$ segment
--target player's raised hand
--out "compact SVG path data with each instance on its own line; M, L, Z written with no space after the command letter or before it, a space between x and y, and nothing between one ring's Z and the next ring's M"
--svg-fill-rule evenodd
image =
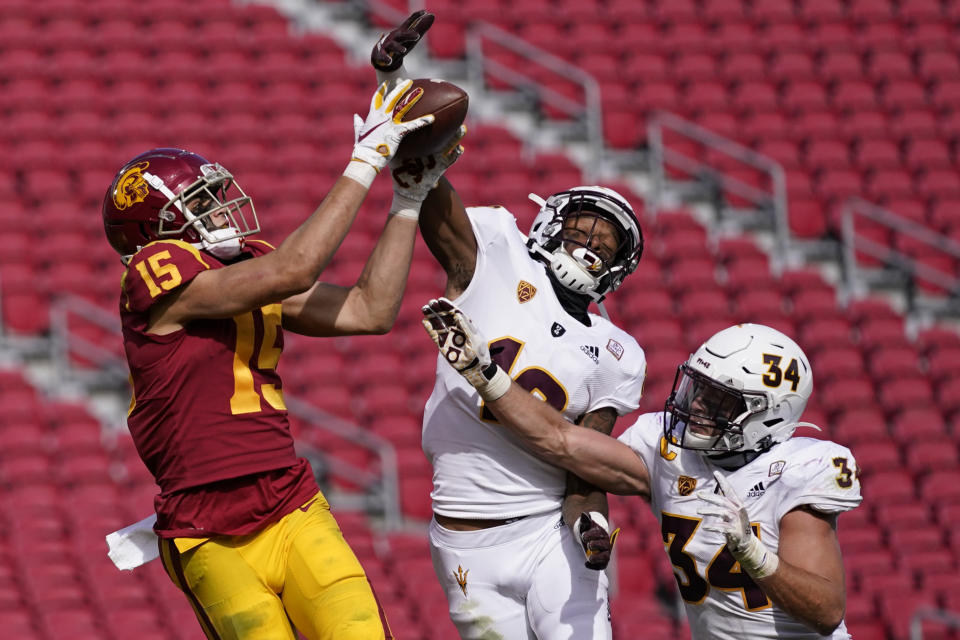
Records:
M753 532L747 511L729 481L718 471L713 472L722 493L718 494L707 491L697 491L697 497L705 503L698 510L698 514L705 516L702 529L723 534L728 548L747 573L756 578L766 577L775 572L779 564L779 559L776 553L766 547Z
M597 570L602 570L606 568L611 558L612 550L620 531L619 527L610 534L608 521L600 512L583 512L579 518L577 528L581 545L585 551L586 557L585 566L590 569Z
M401 120L423 94L419 94L407 102L400 103L401 99L413 82L409 80L403 80L392 90L388 92L386 83L381 84L372 97L369 112L365 120L354 113L354 125L355 141L352 160L363 162L373 167L378 173L392 158L405 135L433 122L434 116L429 114L407 122Z
M454 304L446 298L432 299L422 307L423 319L422 324L445 360L470 382L478 391L485 401L493 401L505 394L510 387L511 379L497 364L492 362L486 340L471 320Z
M389 32L382 35L374 46L371 55L371 62L375 69L386 72L398 70L402 64L404 56L411 51L431 26L434 20L434 15L422 10L413 13L400 25Z
M406 217L418 218L420 206L448 168L454 164L465 151L460 143L467 130L466 125L461 125L458 130L448 142L442 151L422 157L395 158L390 162L391 174L393 179L394 201L393 209L411 212Z

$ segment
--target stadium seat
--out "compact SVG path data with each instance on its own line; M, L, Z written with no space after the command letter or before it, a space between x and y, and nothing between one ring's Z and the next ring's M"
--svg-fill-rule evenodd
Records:
M836 435L838 441L845 444L887 438L886 421L884 415L876 406L867 405L844 409L842 408L829 426L832 433Z
M862 481L864 494L870 501L885 501L891 503L912 503L917 498L912 477L906 470L878 470L864 477ZM931 498L923 491L924 499Z
M891 435L903 445L913 440L937 439L947 435L946 423L940 410L936 407L921 407L907 407L898 413L892 422L891 429Z
M868 474L880 471L896 470L902 467L902 461L899 448L894 442L887 440L875 440L858 442L854 451L859 469Z
M930 472L919 480L919 491L925 500L949 502L954 503L960 502L960 471L955 468Z
M932 523L932 513L929 505L921 504L894 504L880 503L875 506L874 513L876 522L888 532L901 529L910 530L916 530Z

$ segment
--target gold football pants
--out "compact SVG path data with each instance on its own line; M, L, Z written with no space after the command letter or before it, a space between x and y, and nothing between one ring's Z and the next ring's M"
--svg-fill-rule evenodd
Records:
M170 579L187 596L207 637L211 640L297 640L295 628L310 640L391 640L392 636L384 614L358 560L344 538L322 494L318 493L315 498L262 531L246 536L224 536L205 539L181 538L160 540L161 559Z

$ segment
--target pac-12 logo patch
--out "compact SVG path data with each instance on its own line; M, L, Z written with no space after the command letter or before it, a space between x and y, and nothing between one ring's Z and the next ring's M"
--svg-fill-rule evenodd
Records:
M554 337L559 337L563 335L566 331L565 327L554 321L551 328L551 335Z
M690 496L696 488L697 483L697 479L686 475L682 475L678 477L677 484L678 492L680 496Z
M624 352L624 347L620 343L613 339L609 339L607 345L607 349L617 360L621 359Z
M527 302L533 298L537 291L536 287L524 280L522 280L518 283L517 290L517 296L518 300L521 304Z
M113 200L117 210L123 210L137 203L144 201L149 192L149 186L143 176L143 171L149 166L149 162L144 161L136 164L129 168L117 179L115 188L113 192Z

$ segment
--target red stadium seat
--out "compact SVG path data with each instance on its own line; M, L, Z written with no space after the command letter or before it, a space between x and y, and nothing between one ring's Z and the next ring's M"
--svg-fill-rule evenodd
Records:
M830 431L835 434L838 441L845 444L854 443L861 441L870 441L887 437L886 421L883 413L874 407L860 407L841 411L829 425Z
M933 471L922 478L919 483L920 493L928 501L939 501L955 503L960 502L960 472L956 469L946 469L948 470Z
M937 439L947 435L946 424L939 409L935 407L907 407L900 411L892 422L891 431L893 437L903 444L916 440Z
M844 564L853 576L858 577L861 585L865 576L883 575L890 573L894 567L893 554L888 549L868 550L851 549L844 550Z
M893 441L885 440L858 442L854 452L859 469L868 474L876 472L896 470L902 467L902 462L899 448Z
M909 406L929 406L933 401L934 395L930 384L925 378L918 377L914 378L899 378L890 380L881 384L877 394L881 404L887 412L893 412Z
M879 470L862 478L862 487L865 499L872 501L883 501L891 503L912 503L916 501L916 494L912 477L906 470ZM924 494L924 499L930 499Z
M838 537L842 550L851 549L859 552L872 551L884 549L885 546L881 530L876 527L854 528L847 527L844 522L838 529Z
M800 328L799 342L804 348L812 351L828 347L847 347L853 344L850 326L845 320L838 317L822 320L812 319Z
M914 349L901 346L894 346L890 348L878 347L869 356L869 370L871 375L875 380L880 381L902 377L914 377L921 374L920 364L918 355Z
M932 514L929 505L921 504L898 504L878 503L875 507L874 511L876 522L886 530L901 529L913 529L922 527L926 524L932 524Z

